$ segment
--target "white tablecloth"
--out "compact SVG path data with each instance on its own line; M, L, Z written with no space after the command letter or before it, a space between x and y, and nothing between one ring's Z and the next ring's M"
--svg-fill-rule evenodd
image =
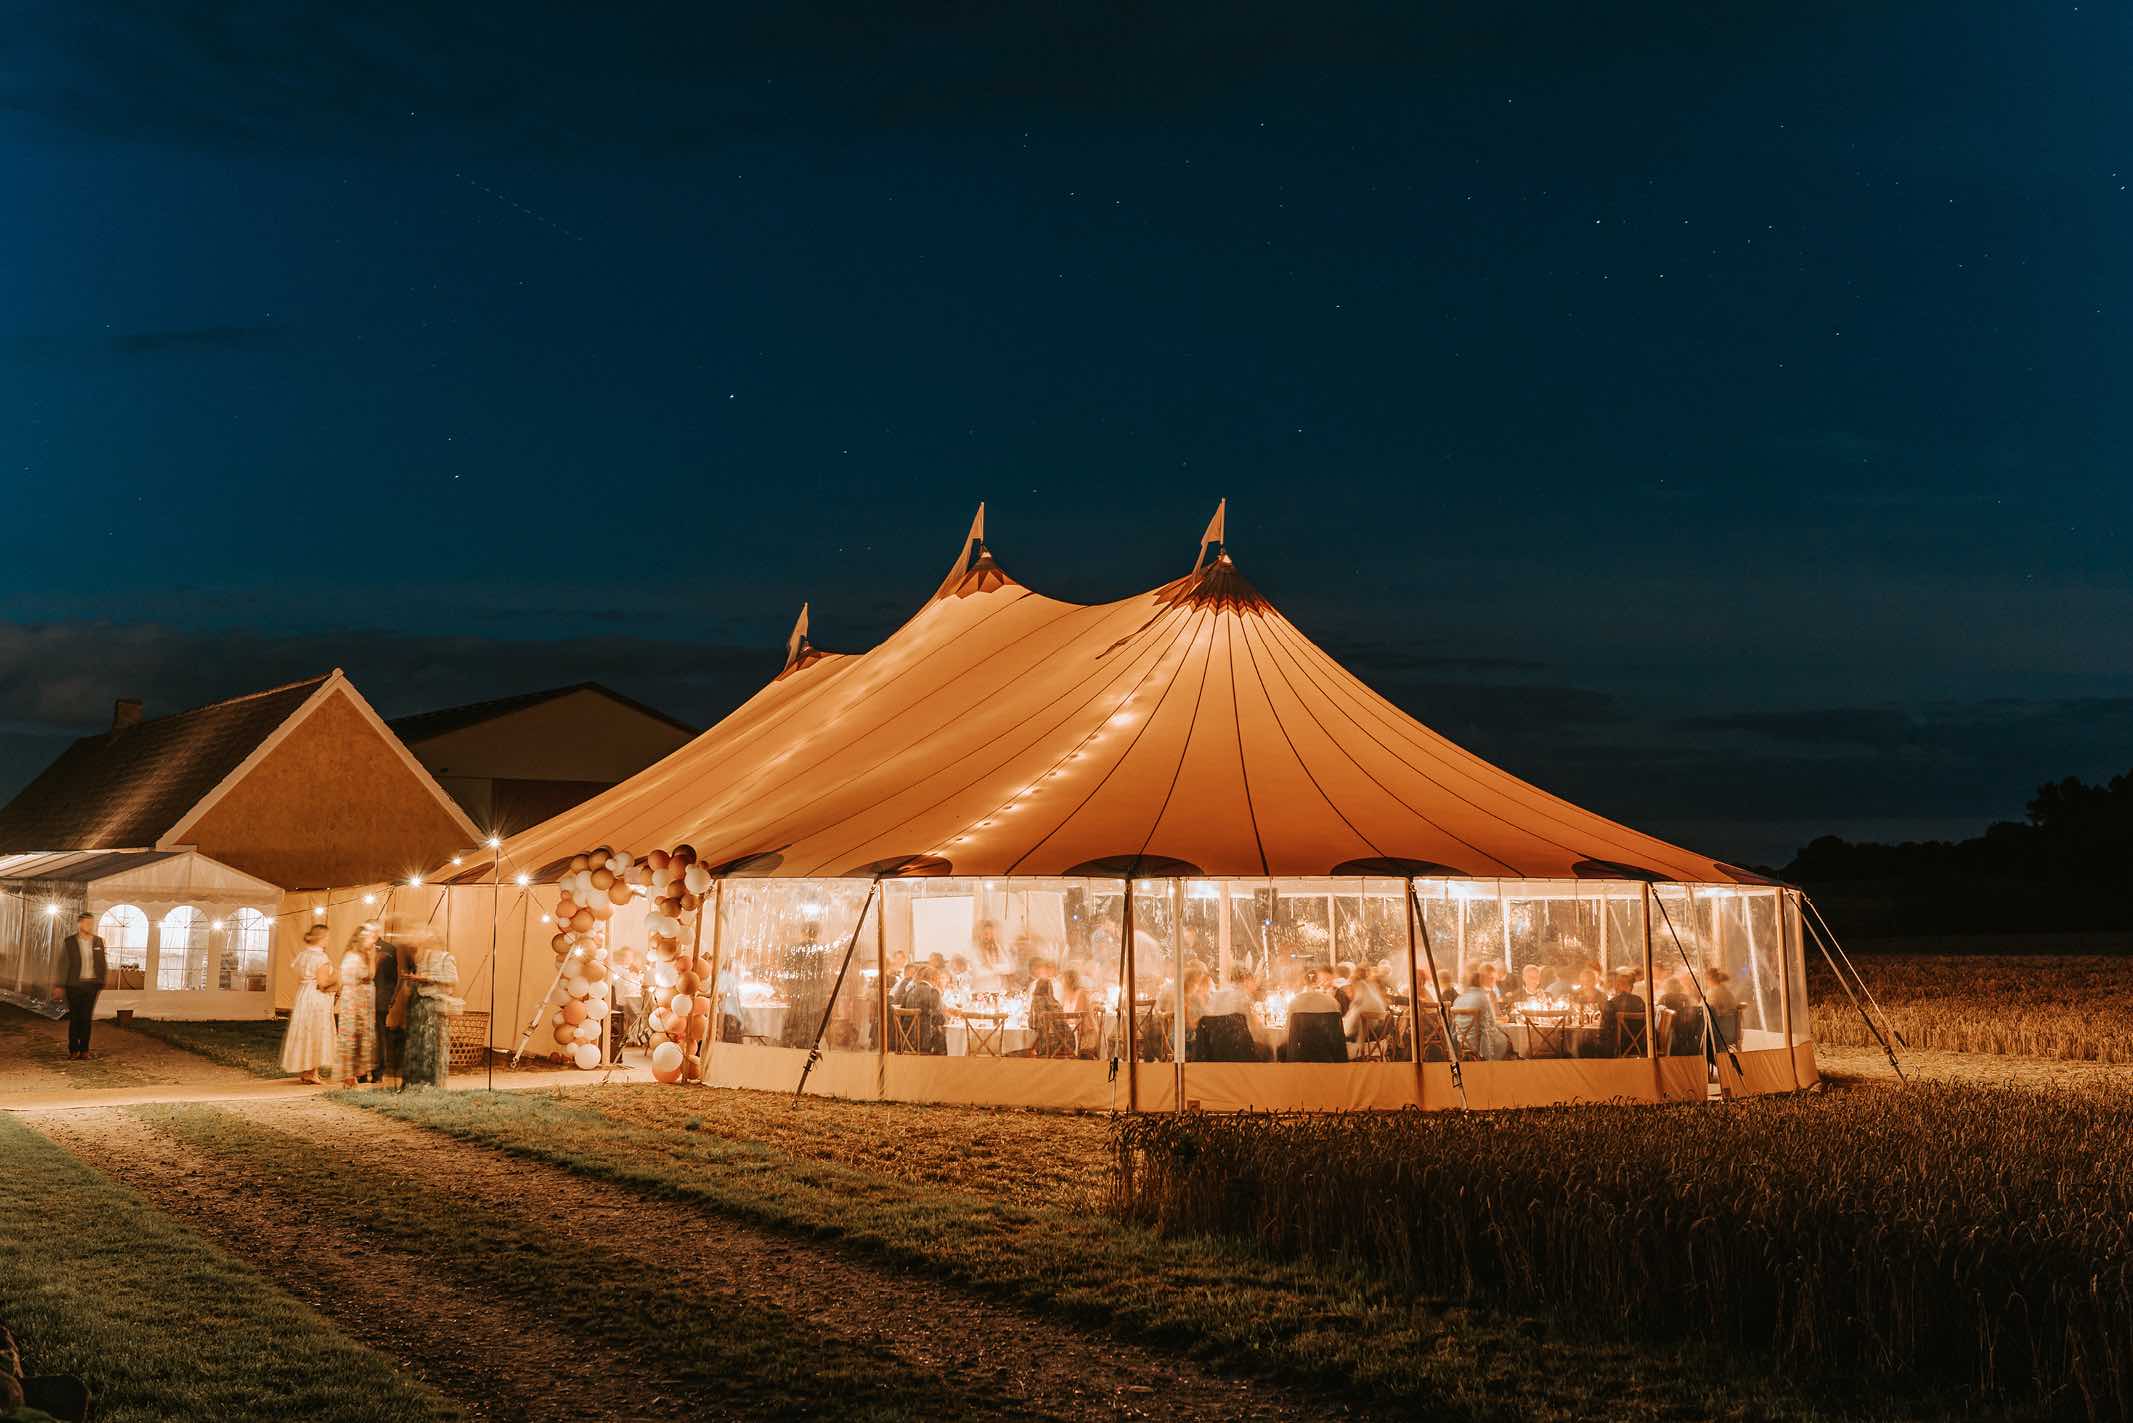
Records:
M743 1034L763 1037L773 1045L781 1044L783 1028L790 1004L772 1001L743 1006Z
M1035 1035L1031 1029L1003 1025L999 1034L998 1052L1003 1056L1025 1051L1034 1045ZM949 1056L968 1056L969 1034L965 1022L958 1017L951 1016L944 1027Z

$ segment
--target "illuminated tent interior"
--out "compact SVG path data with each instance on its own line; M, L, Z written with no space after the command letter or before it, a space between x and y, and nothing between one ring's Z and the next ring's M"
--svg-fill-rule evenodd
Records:
M677 1028L692 1071L713 1084L793 1090L818 1043L806 1090L863 1098L1146 1110L1504 1105L1790 1091L1817 1080L1808 1030L1797 891L1642 834L1552 796L1459 748L1380 697L1311 641L1248 582L1226 549L1219 509L1188 575L1138 596L1086 607L1044 596L1011 577L986 546L982 508L943 583L905 624L867 653L826 653L809 643L804 608L781 673L720 723L636 777L393 894L395 917L450 922L460 964L487 961L494 932L500 999L491 1042L550 1052L547 1011L581 946L638 947L683 886L642 888L647 851L693 851L689 914L668 920L651 975L689 973L717 1021L700 1050ZM571 880L608 859L633 865L591 938L545 922ZM1302 993L1323 964L1333 971L1341 1013ZM1469 994L1488 964L1503 975L1486 1013ZM1617 1003L1601 1011L1586 969ZM481 906L436 910L463 891Z

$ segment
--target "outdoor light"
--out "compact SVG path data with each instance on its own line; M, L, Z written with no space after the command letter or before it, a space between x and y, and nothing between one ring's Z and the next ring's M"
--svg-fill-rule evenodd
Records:
M211 922L211 930L216 931L221 931L224 927L224 921L218 919Z
M530 874L522 872L515 876L515 882L518 886L523 887L530 885L531 881Z
M551 923L551 916L545 913L540 916L539 922L545 925Z
M422 884L422 880L419 875L409 876L407 883L410 888L419 888Z
M502 842L499 836L493 834L486 839L484 843L488 848L495 849L500 848Z
M46 906L45 912L48 917L54 917L58 915L60 911L59 906L55 903L51 903Z
M375 905L377 897L373 894L367 893L362 896L362 903L367 906Z
M322 905L314 905L312 911L315 917L325 917L327 912L326 907Z
M451 857L450 864L455 867L461 866L463 862L462 856L456 855Z

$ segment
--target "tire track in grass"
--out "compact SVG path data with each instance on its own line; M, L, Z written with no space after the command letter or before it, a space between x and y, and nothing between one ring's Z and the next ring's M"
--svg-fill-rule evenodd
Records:
M537 1241L556 1239L558 1223L576 1221L608 1262L601 1273L632 1282L682 1280L679 1304L698 1318L783 1322L791 1337L756 1353L750 1374L770 1377L776 1387L746 1401L742 1411L758 1413L780 1406L788 1389L815 1399L791 1411L864 1416L873 1400L928 1416L1237 1418L1338 1416L1335 1409L1297 1404L1285 1391L1209 1375L1190 1363L1123 1345L931 1282L854 1261L834 1250L544 1165L460 1143L442 1135L316 1100L253 1110L242 1120L174 1114L172 1130L216 1136L246 1170L309 1157L303 1174L341 1180L386 1165L402 1190L452 1194L460 1215L515 1236L514 1219ZM617 1307L640 1312L674 1298L673 1290L639 1287ZM733 1328L720 1327L713 1342L730 1352L737 1343ZM486 1243L481 1260L509 1253L510 1239ZM553 1270L536 1258L536 1280L552 1288Z
M191 1160L189 1182L212 1181L217 1210L244 1193L256 1198L254 1247L293 1277L309 1273L325 1241L344 1242L374 1277L395 1286L343 1302L351 1318L434 1298L395 1350L410 1361L461 1377L477 1398L493 1365L501 1396L483 1409L496 1417L667 1419L740 1416L905 1419L942 1407L967 1412L943 1381L804 1330L788 1316L675 1287L681 1272L617 1247L628 1240L627 1223L525 1191L469 1201L466 1188L482 1166L463 1157L440 1176L411 1169L394 1152L335 1149L275 1129L225 1107L158 1105L124 1109L149 1138L139 1143L121 1129L99 1142L86 1130L67 1144L121 1175L132 1174L154 1198L183 1206L179 1183L135 1162L138 1156L175 1150ZM258 1109L260 1117L309 1111L345 1128L363 1119L315 1100ZM505 1316L523 1320L517 1338ZM212 1229L215 1209L200 1219Z
M378 1250L366 1234L234 1175L214 1155L191 1149L121 1107L33 1117L33 1125L81 1159L147 1195L166 1213L213 1237L364 1343L405 1363L409 1371L459 1404L471 1416L562 1423L588 1416L576 1399L607 1381L557 1353L554 1334L536 1316L458 1287L422 1258Z

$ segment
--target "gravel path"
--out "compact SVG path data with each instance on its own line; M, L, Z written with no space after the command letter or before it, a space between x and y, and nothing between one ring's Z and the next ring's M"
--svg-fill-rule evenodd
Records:
M260 1088L263 1080L105 1020L92 1026L92 1059L73 1063L65 1057L67 1022L50 1020L7 1005L0 1005L0 1110L12 1100L53 1099L80 1092L147 1087L172 1087L189 1089Z
M218 1108L336 1156L405 1179L409 1191L460 1202L468 1211L546 1223L575 1222L648 1272L669 1273L676 1258L699 1262L685 1274L689 1288L725 1309L774 1308L881 1356L884 1370L930 1365L958 1388L999 1399L998 1412L1048 1418L1320 1418L1350 1416L1343 1410L1269 1385L1217 1377L1176 1356L1145 1350L958 1289L847 1257L832 1249L729 1221L692 1204L662 1201L322 1100ZM123 1111L95 1109L25 1118L77 1154L225 1244L349 1331L397 1359L480 1417L544 1419L721 1415L717 1396L647 1377L652 1359L593 1358L574 1376L540 1300L490 1301L475 1297L383 1239L347 1242L307 1225L303 1200L278 1198ZM626 1401L629 1412L601 1412Z

